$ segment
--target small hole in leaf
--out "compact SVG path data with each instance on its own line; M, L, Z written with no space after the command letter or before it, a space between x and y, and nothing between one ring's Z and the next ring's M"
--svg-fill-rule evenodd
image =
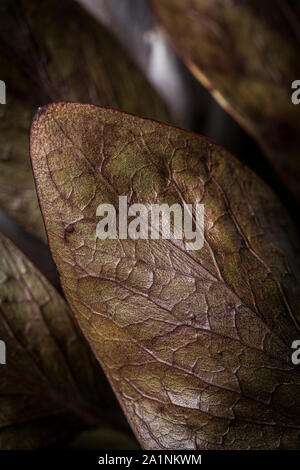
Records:
M70 224L69 225L65 227L65 232L69 233L73 233L75 230L74 225Z

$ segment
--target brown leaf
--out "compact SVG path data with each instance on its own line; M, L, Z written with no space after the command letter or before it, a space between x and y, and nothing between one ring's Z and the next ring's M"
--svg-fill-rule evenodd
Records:
M300 176L300 117L299 106L294 105L291 100L293 82L300 77L299 54L300 8L291 6L287 1L236 0L232 2L221 0L151 0L154 8L177 51L193 73L209 90L220 104L239 121L258 142L288 188L300 202L299 180Z
M41 0L37 2L33 0L1 0L0 5L0 79L6 81L7 95L7 104L0 107L0 207L31 233L45 239L44 229L34 188L28 152L28 130L37 107L58 100L89 102L117 108L164 121L169 119L164 105L142 75L111 36L77 4L71 0Z
M0 340L6 344L6 364L0 364L0 449L36 449L54 443L81 429L92 425L105 426L113 424L119 431L124 425L113 396L99 367L94 361L84 340L76 327L65 302L38 271L10 241L0 234Z
M115 111L89 105L59 103L43 108L36 117L31 133L31 157L41 206L53 256L59 270L63 288L75 316L104 369L141 444L148 449L172 449L299 448L300 380L299 369L291 363L291 342L299 337L299 315L298 252L293 245L293 229L281 205L265 184L227 152L197 135L172 127ZM205 243L200 251L187 251L181 240L101 240L96 237L96 208L103 203L118 205L118 195L127 195L131 203L203 203L205 208Z

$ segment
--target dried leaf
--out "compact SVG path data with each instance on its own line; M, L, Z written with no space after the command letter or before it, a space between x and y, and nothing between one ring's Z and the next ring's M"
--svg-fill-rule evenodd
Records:
M9 240L0 234L0 340L6 344L6 364L0 364L0 449L35 449L54 443L83 428L93 425L106 426L116 422L118 431L124 424L112 394L98 364L94 361L84 340L75 325L66 303L39 272Z
M33 0L2 0L0 4L0 78L6 82L7 92L7 104L0 107L0 208L5 211L30 232L45 240L45 233L34 188L28 153L28 130L36 108L55 100L85 101L117 108L161 120L169 120L165 107L141 74L110 35L78 5L73 0L44 0L37 2Z
M51 248L68 301L86 337L103 367L142 446L151 449L169 449L298 448L300 443L300 372L291 362L291 342L299 336L299 277L298 252L293 245L293 230L283 208L270 190L258 177L225 151L197 135L159 123L91 105L56 103L42 109L36 117L31 132L31 156L39 197ZM205 243L200 251L186 251L183 240L116 240L96 238L97 206L103 203L118 205L118 195L128 195L129 204L202 203L205 207Z
M291 101L293 81L300 78L299 52L300 34L300 10L298 6L284 0L272 1L246 0L237 0L230 2L223 0L152 0L153 6L179 54L193 73L209 90L220 104L239 121L258 142L286 185L300 202L299 180L300 176L300 117L299 106L295 106Z

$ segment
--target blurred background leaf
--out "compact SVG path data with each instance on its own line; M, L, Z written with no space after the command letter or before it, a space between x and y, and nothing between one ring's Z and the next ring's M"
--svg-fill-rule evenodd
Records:
M29 160L28 144L30 123L38 107L50 102L59 100L87 102L117 108L140 115L163 121L170 121L166 107L141 73L113 38L73 0L42 0L38 2L31 0L2 0L0 6L0 61L1 79L7 83L7 104L0 109L0 207L28 231L45 241L45 234L35 192Z
M299 2L292 1L272 0L236 0L232 3L225 0L152 0L154 9L165 28L175 48L192 72L209 90L218 101L257 141L290 191L300 201L299 181L300 175L300 115L299 108L291 103L291 83L300 76L299 48L300 40L300 13Z
M0 416L0 449L28 449L44 447L73 435L76 431L94 426L109 427L126 441L134 442L131 432L102 371L81 334L77 328L65 302L40 273L10 241L0 234L0 339L5 342L7 354L6 365L1 367L0 394L1 401Z

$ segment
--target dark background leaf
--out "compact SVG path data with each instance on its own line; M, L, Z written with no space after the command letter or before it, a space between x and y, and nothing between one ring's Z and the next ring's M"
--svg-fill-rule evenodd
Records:
M104 376L72 318L65 302L48 282L12 243L0 234L0 339L6 343L7 356L6 365L0 365L0 402L0 449L35 449L47 446L74 435L76 431L94 426L111 427L130 436L130 431Z
M7 86L7 104L0 108L0 207L31 233L45 240L44 230L34 188L28 153L28 131L32 118L38 107L56 100L65 100L87 102L118 108L130 112L164 121L170 120L165 106L132 61L129 60L119 44L73 0L42 0L38 2L31 0L3 0L0 4L0 61L1 79L5 81Z
M299 183L300 173L300 160L299 156L300 140L300 109L292 103L291 98L293 81L300 77L299 54L300 34L300 11L298 2L280 0L276 1L242 0L231 2L215 0L151 0L156 12L167 31L176 49L195 76L204 84L223 107L236 118L258 142L274 166L277 172L294 196L300 201Z

